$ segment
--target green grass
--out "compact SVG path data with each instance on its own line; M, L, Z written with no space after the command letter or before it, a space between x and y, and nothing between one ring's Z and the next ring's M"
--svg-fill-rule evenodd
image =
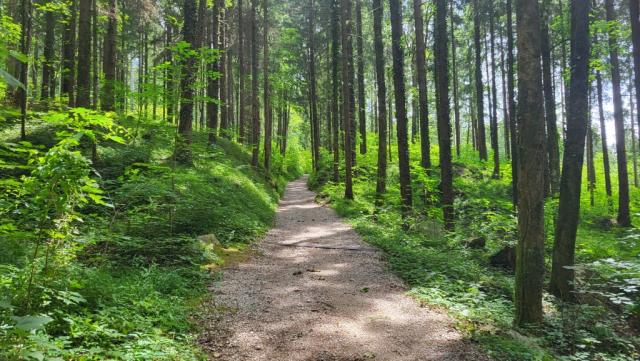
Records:
M171 161L174 126L157 121L129 118L118 119L118 124L136 133L126 144L103 142L99 148L99 160L95 167L98 182L112 208L89 203L81 209L82 222L75 222L67 235L63 235L64 248L51 271L38 274L29 309L25 305L25 281L28 277L34 247L31 236L23 239L19 230L4 232L11 237L0 237L0 329L0 359L33 360L44 358L54 360L199 360L206 359L195 342L198 334L197 316L201 302L208 297L207 287L217 266L242 259L246 245L262 235L271 227L277 202L287 182L303 173L307 158L293 141L286 158L274 154L274 167L269 177L249 166L250 155L244 147L222 138L213 146L206 145L206 133L194 133L194 166L180 166ZM29 141L45 150L57 142L52 137L59 128L33 120L29 132ZM16 317L33 317L29 320L49 320L27 332L17 329ZM15 137L15 126L3 127L4 140ZM196 238L208 234L206 242Z

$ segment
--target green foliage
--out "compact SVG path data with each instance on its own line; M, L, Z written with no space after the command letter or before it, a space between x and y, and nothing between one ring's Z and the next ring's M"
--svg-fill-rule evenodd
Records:
M199 360L204 358L195 345L193 317L211 279L206 267L223 263L219 253L227 243L239 248L261 235L270 227L279 195L287 181L300 175L304 162L301 149L293 143L286 157L275 156L271 178L247 166L249 155L241 146L223 139L214 146L205 146L207 133L194 133L195 160L192 167L177 166L171 158L174 130L171 125L162 122L105 114L85 109L73 109L68 111L47 113L32 123L40 125L30 133L30 142L3 142L0 146L1 195L0 200L0 275L0 359L23 360ZM91 144L97 144L97 159L91 159Z
M638 239L636 231L624 231L609 223L614 209L602 189L596 195L596 203L606 207L590 207L588 195L583 197L582 220L578 240L578 287L581 303L577 305L562 304L549 296L544 302L547 315L544 326L537 330L518 330L511 328L514 312L513 298L514 278L509 272L490 266L489 257L502 248L516 244L517 219L511 203L512 191L509 177L492 180L489 165L478 161L472 150L466 148L455 167L457 231L447 234L442 231L441 212L438 206L438 169L426 172L419 167L419 148L411 148L414 203L414 214L404 221L400 214L397 164L390 163L387 181L388 189L379 208L375 204L376 154L374 144L368 154L358 156L354 180L355 201L344 200L344 185L327 182L331 162L323 161L321 170L309 180L340 214L348 218L366 241L384 250L394 271L410 284L412 295L422 302L445 309L458 320L458 327L480 343L496 360L637 360L640 343L633 328L638 324L638 278ZM549 199L546 206L547 246L550 257L557 200ZM481 249L470 249L466 241L477 237L486 238L486 246ZM503 175L510 175L510 165L502 164Z

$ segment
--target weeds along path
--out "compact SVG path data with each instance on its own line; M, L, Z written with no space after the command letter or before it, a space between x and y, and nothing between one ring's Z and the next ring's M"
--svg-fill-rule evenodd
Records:
M394 361L411 360L488 360L474 346L462 339L462 335L453 328L451 319L441 313L421 307L412 299L405 295L406 286L388 271L382 254L366 244L354 230L337 216L335 212L314 202L315 194L306 188L306 177L290 183L277 212L276 225L256 247L256 256L250 260L226 269L220 280L211 287L214 296L200 341L212 360L327 361L384 360Z

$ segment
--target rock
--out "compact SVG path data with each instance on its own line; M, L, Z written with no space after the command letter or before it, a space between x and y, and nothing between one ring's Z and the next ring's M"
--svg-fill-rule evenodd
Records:
M467 248L476 249L481 249L485 247L486 245L486 238L482 236L479 237L471 238L464 241L464 243Z
M196 237L199 241L212 246L215 247L220 246L221 244L215 235L216 234L206 234L208 235L203 235Z
M299 276L302 275L303 272L301 271L297 271L293 272L294 277L295 276Z
M516 251L515 247L511 246L506 246L490 257L490 262L492 266L499 267L506 269L510 271L514 271L516 262Z

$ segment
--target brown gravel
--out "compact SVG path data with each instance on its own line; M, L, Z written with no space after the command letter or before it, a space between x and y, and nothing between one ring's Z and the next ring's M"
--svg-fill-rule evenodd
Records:
M276 225L256 247L256 256L248 261L226 269L220 279L212 286L213 298L206 311L205 328L200 340L211 360L253 360L348 361L381 360L397 361L410 360L489 360L475 346L464 340L461 334L453 328L451 319L439 312L422 307L405 294L407 288L398 278L390 273L381 253L366 244L354 230L337 216L335 212L314 202L314 193L306 189L306 177L289 184L277 212Z

